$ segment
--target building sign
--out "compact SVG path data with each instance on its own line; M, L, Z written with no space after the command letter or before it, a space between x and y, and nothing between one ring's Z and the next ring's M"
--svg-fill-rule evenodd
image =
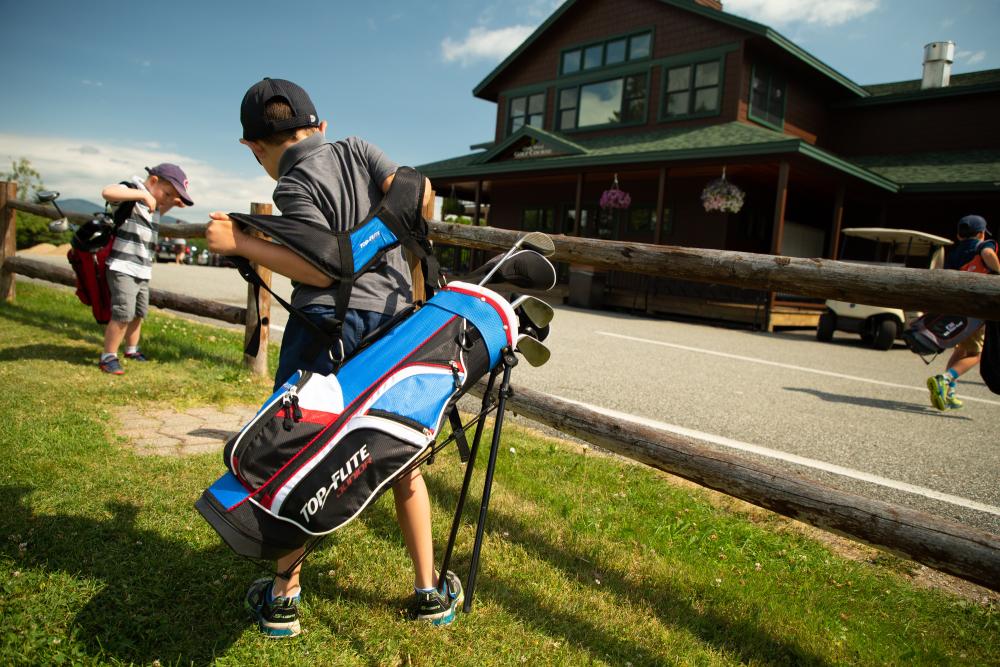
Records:
M556 153L550 148L544 144L540 143L532 143L513 153L513 159L528 159L553 156Z

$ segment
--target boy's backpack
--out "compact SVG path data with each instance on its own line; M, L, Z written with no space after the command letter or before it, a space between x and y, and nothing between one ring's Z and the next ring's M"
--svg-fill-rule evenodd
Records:
M974 319L959 315L943 315L927 314L914 321L902 334L902 338L910 350L922 357L927 356L935 356L945 350L953 347L975 333L982 324L982 320Z
M469 387L500 363L502 351L514 345L519 323L512 306L496 292L471 283L451 282L417 310L351 357L333 376L298 371L264 403L257 415L226 444L223 460L229 471L213 484L196 503L196 508L235 552L248 557L274 560L346 524L383 493L400 475L428 459L446 417L451 418L453 431L458 418L453 406Z
M76 294L83 304L91 306L93 316L98 324L107 324L111 317L111 297L106 275L106 263L112 247L117 229L131 216L136 202L123 202L116 208L110 217L106 214L99 214L78 228L71 239L71 247L66 256L76 276ZM123 180L121 184L133 189L137 188L136 184Z

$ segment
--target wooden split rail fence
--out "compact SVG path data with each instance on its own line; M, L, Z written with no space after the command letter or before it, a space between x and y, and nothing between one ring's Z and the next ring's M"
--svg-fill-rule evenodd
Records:
M916 511L843 492L768 465L705 449L693 440L605 416L562 399L517 387L508 405L515 412L613 452L803 522L856 539L995 590L1000 590L1000 536ZM1000 281L990 276L957 272L855 265L832 260L796 258L717 250L686 248L555 236L555 260L644 274L923 311L959 313L987 320L1000 320ZM74 285L72 271L14 255L14 209L53 218L59 217L52 208L17 200L11 185L0 184L0 299L14 300L13 273ZM521 234L515 231L431 221L431 239L438 243L488 251L506 250ZM153 305L251 326L257 322L251 308L239 308L152 289ZM161 226L161 235L188 238L204 237L205 224ZM89 216L69 216L79 222Z

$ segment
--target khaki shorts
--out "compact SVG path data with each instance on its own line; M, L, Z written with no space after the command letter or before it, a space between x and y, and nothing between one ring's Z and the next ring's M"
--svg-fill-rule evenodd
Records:
M975 333L956 345L955 349L960 352L966 357L981 355L983 350L985 335L985 325L981 325Z
M145 318L148 310L149 290L149 281L116 271L108 270L106 275L111 296L111 316L113 320L120 322L130 322L135 319Z

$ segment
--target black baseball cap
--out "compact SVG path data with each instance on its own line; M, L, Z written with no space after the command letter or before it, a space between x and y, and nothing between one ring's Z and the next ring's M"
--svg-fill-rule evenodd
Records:
M984 231L989 236L990 233L987 228L987 222L982 216L976 215L967 215L960 219L958 225L958 234L963 237L969 237Z
M319 122L317 112L309 96L304 89L292 82L281 79L265 78L250 87L243 99L240 113L244 139L249 141L262 139L281 131L305 127L319 127ZM292 118L277 121L268 121L265 115L265 110L268 103L276 99L283 99L292 108Z

